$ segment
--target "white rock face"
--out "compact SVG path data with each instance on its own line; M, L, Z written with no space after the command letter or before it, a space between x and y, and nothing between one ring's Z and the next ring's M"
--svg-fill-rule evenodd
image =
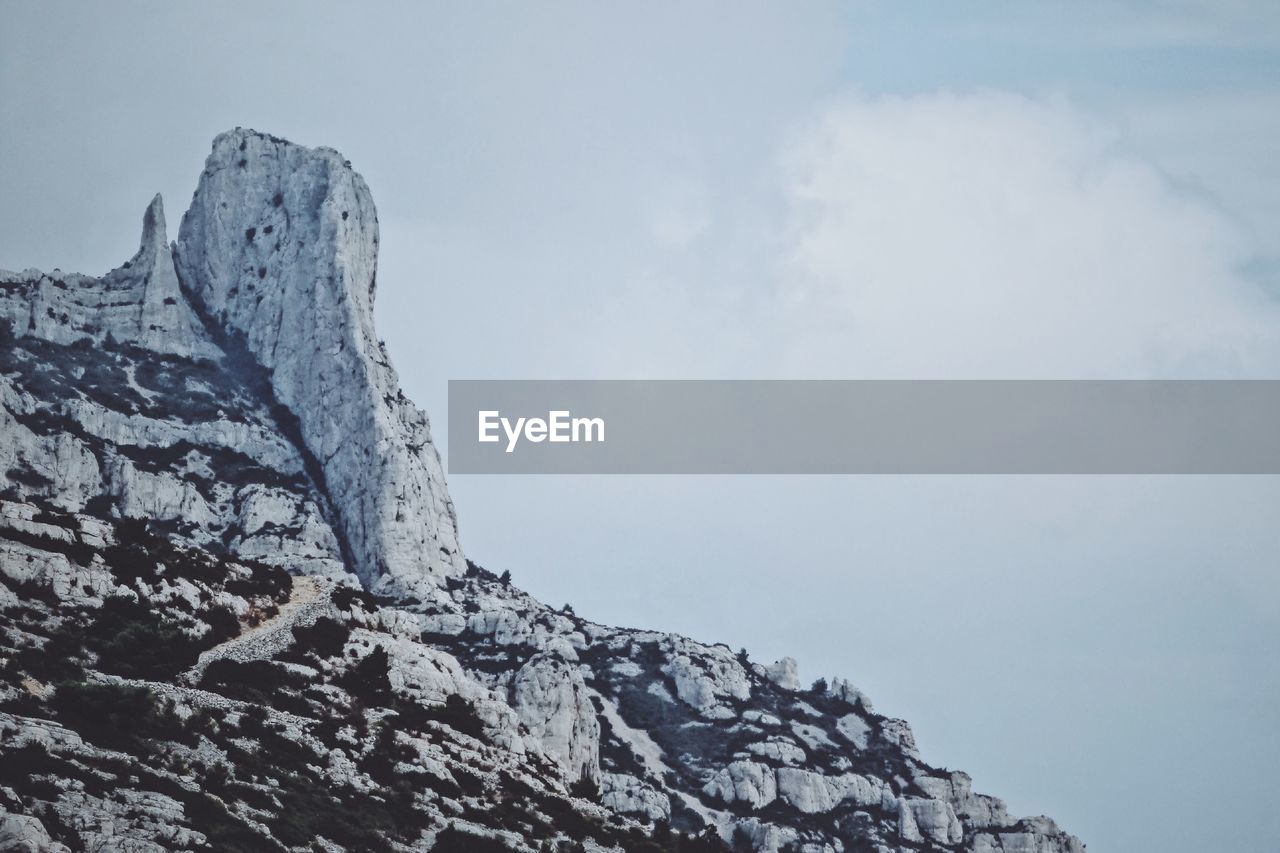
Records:
M775 738L767 741L750 744L746 747L747 751L755 755L770 759L777 763L793 766L799 766L805 763L807 755L803 749L790 740L783 738Z
M914 758L920 757L916 746L913 733L908 723L904 720L890 718L883 721L881 728L881 734L884 739L897 746L906 754Z
M919 842L926 840L941 844L958 844L963 838L962 826L950 804L937 800L930 799L904 798L899 801L899 832L904 840Z
M870 726L859 714L849 714L840 718L837 722L837 730L859 749L866 749L868 745L868 740L871 730Z
M671 658L662 669L674 681L679 698L705 715L715 718L725 717L714 712L729 710L720 706L721 697L745 700L751 696L750 683L743 668L732 653L722 647L701 646L676 635L669 635L664 642L670 650Z
M797 662L794 658L786 657L764 668L766 676L778 686L785 690L795 691L800 688Z
M9 853L65 853L69 850L65 845L52 841L41 822L33 816L12 814L0 814L0 851L9 851Z
M601 773L599 780L602 805L621 814L639 816L651 822L670 819L671 811L670 797L634 776L627 774Z
M743 802L755 809L762 808L775 800L778 795L777 779L772 768L764 764L750 761L734 761L713 776L703 787L703 792L726 803Z
M298 448L279 431L260 392L223 372L222 354L181 292L166 238L163 206L157 195L145 212L140 248L131 260L101 278L34 271L0 276L0 317L8 321L16 336L0 386L0 472L28 472L24 482L8 482L10 498L40 497L62 510L80 514L96 499L108 499L115 514L169 524L194 546L225 545L235 555L338 579L348 577L337 539L317 495L296 488L306 469ZM35 396L23 384L39 376Z
M84 506L85 502L103 490L103 480L98 461L81 440L65 432L40 434L21 422L38 412L37 403L33 398L16 387L6 378L0 375L0 434L6 439L0 442L0 467L6 473L20 468L35 471L49 483L48 492L55 503L66 510L75 511Z
M979 833L973 841L973 853L1085 853L1085 846L1075 837L1064 834L1051 819L1041 817L1021 821L1026 830L1006 832L999 834Z
M580 673L558 656L547 654L534 655L516 675L512 687L512 706L531 733L541 741L544 753L565 768L570 779L586 778L595 779L599 772L599 747L600 729L595 710Z
M162 198L157 194L146 209L143 219L143 231L139 250L127 263L99 278L76 274L50 273L28 270L11 279L10 287L21 287L23 299L0 299L0 316L9 319L18 335L30 335L65 345L86 337L100 344L109 335L120 343L134 343L155 352L197 357L214 357L217 353L180 290L168 245Z
M832 810L838 803L847 798L860 805L882 804L889 791L884 782L878 779L871 779L855 774L846 774L839 776L828 776L806 770L794 768L780 768L776 771L779 795L804 814L824 813Z
M1003 801L994 797L973 793L971 777L962 772L953 772L946 779L935 776L918 776L912 781L931 798L945 801L952 804L957 814L969 825L976 828L1003 827L1012 822Z
M874 708L869 699L857 688L847 680L837 677L829 684L828 694L856 706L860 705L865 712L874 713Z
M236 130L217 137L189 211L184 216L175 250L179 274L210 315L242 340L260 363L271 370L275 396L296 416L304 445L317 462L359 576L369 587L427 597L441 579L465 571L453 508L425 415L406 399L373 324L378 226L372 198L363 180L335 150L307 148L247 130Z

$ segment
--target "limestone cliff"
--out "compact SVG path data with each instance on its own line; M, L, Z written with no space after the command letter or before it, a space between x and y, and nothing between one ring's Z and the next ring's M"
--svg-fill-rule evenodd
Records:
M373 324L378 229L376 212L367 186L336 151L311 149L251 131L238 130L218 136L179 232L175 254L182 281L209 320L250 351L269 372L275 397L296 416L305 450L317 460L323 488L335 508L340 532L349 546L353 570L369 587L428 596L432 585L465 569L453 511L426 418L403 395L385 349L375 334Z

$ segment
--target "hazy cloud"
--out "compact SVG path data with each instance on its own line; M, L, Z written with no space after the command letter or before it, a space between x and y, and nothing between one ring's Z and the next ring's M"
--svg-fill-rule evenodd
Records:
M792 331L796 367L888 376L1049 377L1107 377L1276 375L1280 370L1280 311L1243 272L1253 254L1239 228L1205 199L1178 189L1150 163L1116 151L1113 133L1068 105L994 93L839 99L800 134L785 156L788 242L779 292Z

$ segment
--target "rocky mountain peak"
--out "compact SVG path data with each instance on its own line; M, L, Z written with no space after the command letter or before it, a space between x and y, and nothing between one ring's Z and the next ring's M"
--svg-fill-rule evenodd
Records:
M168 256L169 250L166 222L162 196L158 192L148 205L144 213L143 222L143 229L137 258L148 257L154 261L158 259L162 253Z
M1016 819L997 798L974 792L969 776L927 764L906 722L879 714L857 688L841 678L803 688L794 659L764 665L728 648L662 632L609 627L546 605L461 556L452 507L426 419L404 396L372 323L378 220L367 186L341 156L244 129L218 136L172 249L159 196L146 208L140 249L127 263L101 277L29 270L0 278L0 850L400 851L408 853L587 851L713 853L1083 853L1082 844L1047 818Z
M170 352L183 355L210 355L212 351L198 321L180 290L169 245L162 197L158 193L147 206L143 218L143 229L138 252L127 265L131 275L121 277L140 282L138 330L136 336L126 334L124 338L136 340L140 345L159 352Z
M454 513L426 417L401 394L396 374L373 328L378 235L377 214L366 183L335 150L309 148L250 130L238 129L216 137L190 208L182 220L175 251L179 274L207 322L226 337L226 346L245 349L269 371L275 396L296 418L301 442L315 462L322 488L332 503L356 573L371 588L428 595L441 579L464 571Z

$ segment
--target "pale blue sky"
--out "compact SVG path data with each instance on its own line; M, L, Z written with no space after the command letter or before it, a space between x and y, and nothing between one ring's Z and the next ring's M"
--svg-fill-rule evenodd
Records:
M4 4L0 47L0 266L105 271L133 253L146 200L162 190L175 228L215 133L239 124L342 150L370 182L383 226L378 319L407 392L443 427L446 380L489 377L1269 375L1280 373L1280 312L1266 293L1280 256L1280 7L1268 3L714 4L391 6L356 12L335 4ZM867 691L882 711L910 719L927 758L972 773L978 789L1004 796L1017 813L1049 813L1099 852L1275 849L1280 754L1279 484L1275 478L453 478L451 482L467 552L548 600L606 622L671 629L749 649L758 660L794 654L805 679L843 675Z

